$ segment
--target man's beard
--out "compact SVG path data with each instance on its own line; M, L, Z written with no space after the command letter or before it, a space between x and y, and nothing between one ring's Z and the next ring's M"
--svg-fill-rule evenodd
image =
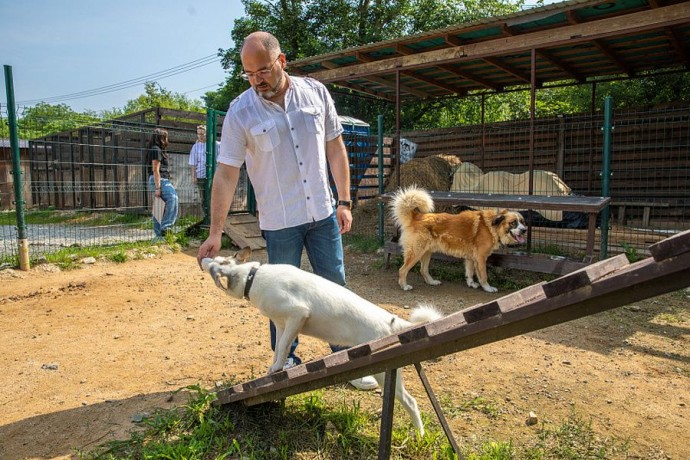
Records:
M276 84L268 90L262 91L257 88L259 87L254 87L255 92L261 97L265 99L270 99L276 96L280 91L282 85L284 81L285 75L282 73L280 78Z

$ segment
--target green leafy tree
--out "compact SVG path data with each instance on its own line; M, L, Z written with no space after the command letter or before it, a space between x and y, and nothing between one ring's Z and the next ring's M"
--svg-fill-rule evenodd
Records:
M9 128L7 120L4 118L0 118L0 139L4 139L9 138Z
M226 111L230 101L249 86L239 78L242 68L239 53L244 37L253 31L264 30L271 32L280 40L282 49L289 61L438 28L452 24L515 11L524 3L498 0L305 0L283 1L243 0L245 16L235 21L231 35L235 46L222 51L223 65L229 73L224 87L220 91L206 93L205 100L208 107ZM344 89L333 88L333 95L340 113L355 116L371 122L381 113L386 121L394 120L392 104L364 97ZM409 126L436 107L454 105L448 102L406 104L403 124Z
M169 108L170 109L192 111L204 111L203 103L197 99L191 99L183 94L169 91L165 89L156 82L145 82L145 93L134 99L128 101L123 109L123 115L157 107Z
M34 106L22 109L18 112L17 117L18 133L20 138L25 139L40 137L50 134L69 130L99 121L94 112L90 112L80 113L73 110L66 104L61 104L53 105L46 103L40 103Z

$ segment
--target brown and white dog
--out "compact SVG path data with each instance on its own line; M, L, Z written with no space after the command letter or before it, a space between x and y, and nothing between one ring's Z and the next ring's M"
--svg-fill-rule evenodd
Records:
M434 202L426 190L413 186L399 190L394 196L391 203L394 220L401 230L400 242L404 255L404 261L399 271L399 285L404 290L413 289L406 281L408 272L417 262L421 261L420 271L426 283L430 285L439 285L440 281L433 279L429 273L429 265L432 253L436 252L465 259L465 273L467 285L473 288L481 287L487 292L496 292L497 289L489 285L487 277L487 259L499 246L524 243L527 229L520 213L504 210L499 211L485 210L480 211L468 210L458 214L434 213ZM473 280L476 273L478 283Z
M297 334L304 334L321 339L329 343L344 346L353 346L390 335L416 324L438 319L443 316L431 306L420 305L411 312L409 322L364 299L348 289L314 274L290 265L278 264L267 264L261 265L257 262L247 262L252 251L249 247L230 257L203 258L201 265L211 276L218 287L234 298L246 298L264 315L271 319L276 327L276 347L269 374L282 370L292 344ZM410 416L417 430L423 435L424 428L416 401L404 388L401 375L398 369L395 392L395 396ZM373 376L383 389L385 375L381 373Z

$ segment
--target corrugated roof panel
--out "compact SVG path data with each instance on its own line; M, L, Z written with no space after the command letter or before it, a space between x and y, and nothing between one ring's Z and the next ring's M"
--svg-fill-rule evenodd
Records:
M563 13L557 13L552 15L533 20L528 22L524 22L513 24L509 24L512 31L520 33L526 33L534 30L538 30L568 24L568 17Z
M603 16L650 7L646 0L615 0L617 1L601 2L593 5L581 8L577 10L577 17L583 20L593 20Z
M590 0L572 0L496 18L489 18L404 37L300 60L290 64L290 70L296 73L310 74L327 82L338 83L388 97L395 94L395 75L399 70L406 86L401 89L401 97L416 97L489 88L499 91L506 87L529 84L531 67L531 46L537 49L537 79L539 83L606 76L617 78L626 72L636 73L644 70L688 65L688 53L680 54L676 46L686 50L690 47L690 3L676 0L656 0L652 7L646 0L620 0L609 2ZM469 59L461 54L465 50L473 58Z
M471 30L467 32L459 33L455 35L460 41L465 42L483 41L489 39L497 38L503 36L503 28L496 26L492 26L475 30Z

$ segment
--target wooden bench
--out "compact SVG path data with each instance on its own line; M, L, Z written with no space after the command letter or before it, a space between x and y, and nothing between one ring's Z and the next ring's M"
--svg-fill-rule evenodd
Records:
M612 207L617 207L617 223L620 225L625 225L626 220L625 215L626 207L643 207L643 212L642 225L647 228L650 224L651 208L656 207L667 208L671 205L667 202L639 201L619 201L617 200L610 203Z
M435 204L461 205L473 208L492 207L516 210L548 210L582 212L588 214L586 253L588 262L593 261L594 245L595 241L597 216L610 203L610 197L570 196L509 195L503 194L483 194L459 192L449 192L431 191L430 194ZM401 250L395 241L393 244L387 244L385 248L387 259L392 253L400 254ZM392 198L395 192L390 192L379 196L380 201L389 202Z

